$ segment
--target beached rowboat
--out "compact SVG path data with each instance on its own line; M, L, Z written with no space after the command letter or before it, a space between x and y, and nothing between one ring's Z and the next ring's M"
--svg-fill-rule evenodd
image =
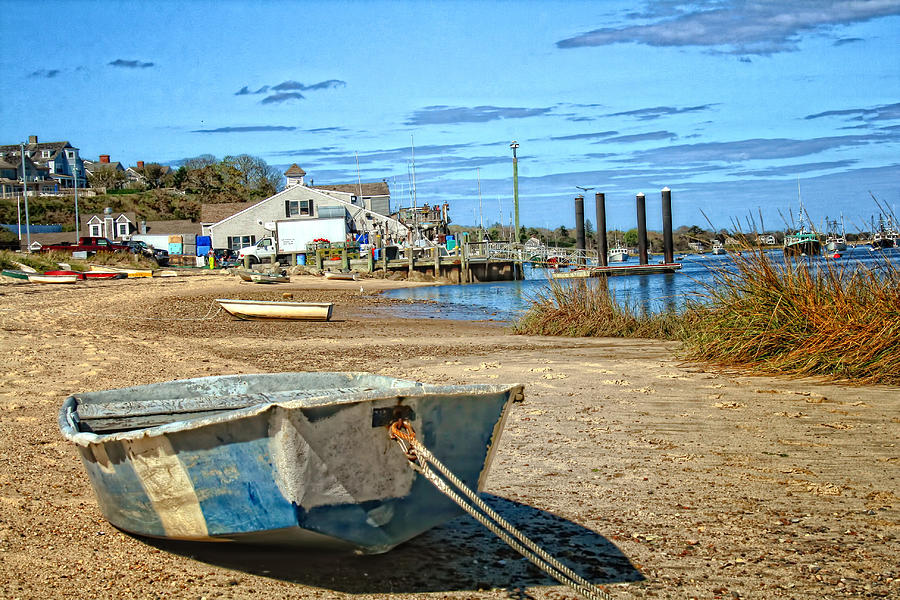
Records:
M331 317L334 303L316 302L273 301L228 299L216 299L220 306L229 313L238 318L247 320L268 319L299 320L328 321Z
M35 273L18 269L3 269L1 274L4 276L16 279L24 280L28 280L28 276Z
M77 274L56 275L41 273L28 273L28 282L46 284L70 284L77 283L79 279Z
M368 553L381 553L461 513L461 509L416 472L389 438L388 427L395 418L407 418L424 444L470 487L482 489L511 401L522 399L522 385L483 385L436 386L369 374L308 372L209 377L74 395L64 401L58 420L64 436L77 445L104 516L118 528L140 535L185 540L282 544L353 550Z
M343 280L356 281L358 278L358 272L339 272L327 271L323 273L325 278L331 280Z
M255 272L250 274L250 278L252 282L257 283L269 284L270 283L286 283L290 282L289 276L285 275L269 273Z

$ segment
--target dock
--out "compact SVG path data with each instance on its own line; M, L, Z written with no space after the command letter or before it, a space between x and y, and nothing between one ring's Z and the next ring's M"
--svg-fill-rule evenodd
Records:
M579 279L596 277L661 274L674 273L683 267L681 263L662 263L660 264L601 266L582 268L571 271L555 273L552 277L555 279Z

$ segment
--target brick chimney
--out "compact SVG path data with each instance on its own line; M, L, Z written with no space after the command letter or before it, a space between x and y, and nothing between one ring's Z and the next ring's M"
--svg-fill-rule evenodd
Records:
M99 158L100 163L105 164L109 164L110 162L110 155L100 155Z
M38 142L38 136L34 135L30 135L28 141L29 144L37 144Z
M144 167L144 161L137 161L137 168L139 169L143 169Z

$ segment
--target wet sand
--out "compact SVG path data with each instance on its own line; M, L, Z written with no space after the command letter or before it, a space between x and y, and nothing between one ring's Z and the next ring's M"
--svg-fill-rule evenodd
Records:
M406 302L378 297L378 289L406 284L391 281L329 282L308 275L274 287L243 283L228 275L213 274L165 279L81 283L74 286L0 285L0 598L575 598L575 594L547 577L465 515L382 556L335 557L222 545L175 544L132 537L113 528L102 518L76 450L58 434L57 410L70 393L209 375L297 370L366 371L435 383L523 382L526 400L513 406L484 495L494 508L585 577L604 586L614 598L860 598L900 596L900 390L713 372L675 359L676 345L647 340L575 339L512 336L501 324L395 319L385 309L401 310ZM285 292L300 300L329 300L337 303L332 323L241 322L217 312L216 297L280 299Z

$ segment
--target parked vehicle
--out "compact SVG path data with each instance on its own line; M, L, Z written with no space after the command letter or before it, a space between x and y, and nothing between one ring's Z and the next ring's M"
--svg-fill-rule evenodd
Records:
M55 251L71 253L78 252L86 252L89 256L98 252L131 252L131 248L125 244L111 241L104 237L84 236L79 238L78 243L64 242L57 244L46 245L41 247L41 252L50 252Z
M320 238L343 242L347 235L347 226L344 217L301 220L288 220L275 222L275 236L262 238L255 245L244 247L239 250L238 257L242 262L247 256L251 264L263 262L286 261L291 254L305 253L309 242Z
M161 249L157 249L143 241L137 240L131 240L124 243L129 247L131 252L135 254L140 254L146 257L156 260L158 264L163 265L168 264L168 260L169 254L167 250Z

